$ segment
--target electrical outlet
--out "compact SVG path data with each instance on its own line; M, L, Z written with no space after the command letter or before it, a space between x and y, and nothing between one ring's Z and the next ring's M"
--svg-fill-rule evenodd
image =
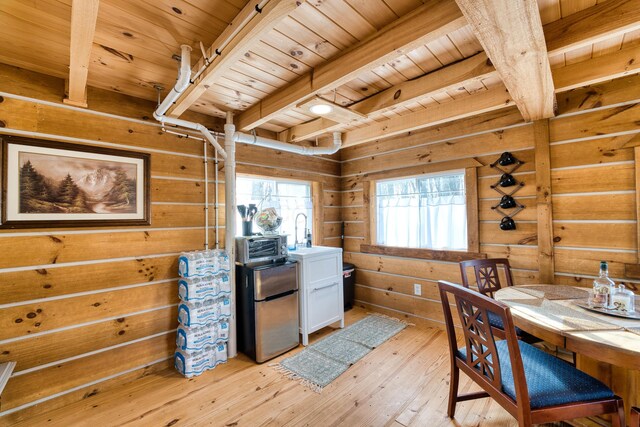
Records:
M421 284L414 284L414 294L420 296L422 294L421 289Z

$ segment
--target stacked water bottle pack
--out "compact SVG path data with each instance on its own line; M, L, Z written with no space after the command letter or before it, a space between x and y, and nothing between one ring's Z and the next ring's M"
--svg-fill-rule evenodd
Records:
M229 319L231 315L231 285L229 280L230 264L228 254L222 250L207 250L183 253L179 257L179 274L181 278L178 284L178 289L181 302L178 308L178 317L179 323L176 340L177 348L174 357L174 364L177 370L185 376L190 378L227 361L227 344L229 337Z

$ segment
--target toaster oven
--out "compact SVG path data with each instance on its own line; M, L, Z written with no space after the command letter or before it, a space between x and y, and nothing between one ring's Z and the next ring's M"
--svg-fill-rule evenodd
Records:
M248 264L258 262L269 261L283 258L288 256L287 245L287 235L276 235L272 236L260 236L236 237L236 262L243 264Z

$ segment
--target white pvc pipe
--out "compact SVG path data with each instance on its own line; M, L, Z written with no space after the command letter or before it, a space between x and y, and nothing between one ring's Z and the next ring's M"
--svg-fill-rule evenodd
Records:
M216 235L215 248L219 250L219 194L218 164L219 166L218 158L218 154L217 150L214 150L215 155L214 159L215 159L214 163L215 171L214 169L215 191L215 203L214 207L215 211L215 229Z
M187 45L181 45L181 65L180 67L177 81L174 87L165 98L163 102L158 106L154 115L163 116L179 96L189 86L190 82L191 69L190 66L190 55L191 47Z
M237 353L237 339L235 303L236 300L235 285L235 227L236 217L235 212L236 208L235 195L235 126L233 123L233 116L231 112L227 112L226 123L224 127L225 133L225 147L227 155L225 163L225 225L225 248L231 262L231 270L229 276L232 291L231 298L231 307L234 307L230 320L230 330L228 348L228 357L235 357Z
M311 155L334 154L341 148L342 141L341 140L341 132L333 132L333 144L329 147L312 147L300 146L254 135L238 132L233 135L236 142L268 148L304 155Z
M175 118L169 117L165 115L168 110L176 101L189 85L191 72L190 65L190 54L191 48L187 45L181 45L182 51L181 64L177 81L175 85L162 102L153 113L154 118L164 126L166 123L198 131L204 136L206 140L210 142L225 160L226 154L223 148L217 142L217 141L207 128L201 124Z
M209 250L209 204L208 181L208 169L207 146L208 146L207 141L203 141L204 178L205 178L204 184L205 190L205 206L204 210L205 218L205 250ZM216 228L216 234L218 231Z

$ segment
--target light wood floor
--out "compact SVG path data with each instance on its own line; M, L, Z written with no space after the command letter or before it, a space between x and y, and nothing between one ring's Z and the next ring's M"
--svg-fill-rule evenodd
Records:
M242 355L215 369L191 380L185 379L172 370L165 370L26 421L18 425L33 426L194 426L207 425L232 427L251 426L425 426L516 426L515 420L489 398L458 404L455 420L450 420L446 415L449 374L448 352L445 331L408 327L358 362L319 394L280 375L268 364L256 365ZM367 314L360 308L347 312L347 323L351 323ZM461 390L477 389L464 375L461 379ZM332 331L329 327L313 336L313 341Z

